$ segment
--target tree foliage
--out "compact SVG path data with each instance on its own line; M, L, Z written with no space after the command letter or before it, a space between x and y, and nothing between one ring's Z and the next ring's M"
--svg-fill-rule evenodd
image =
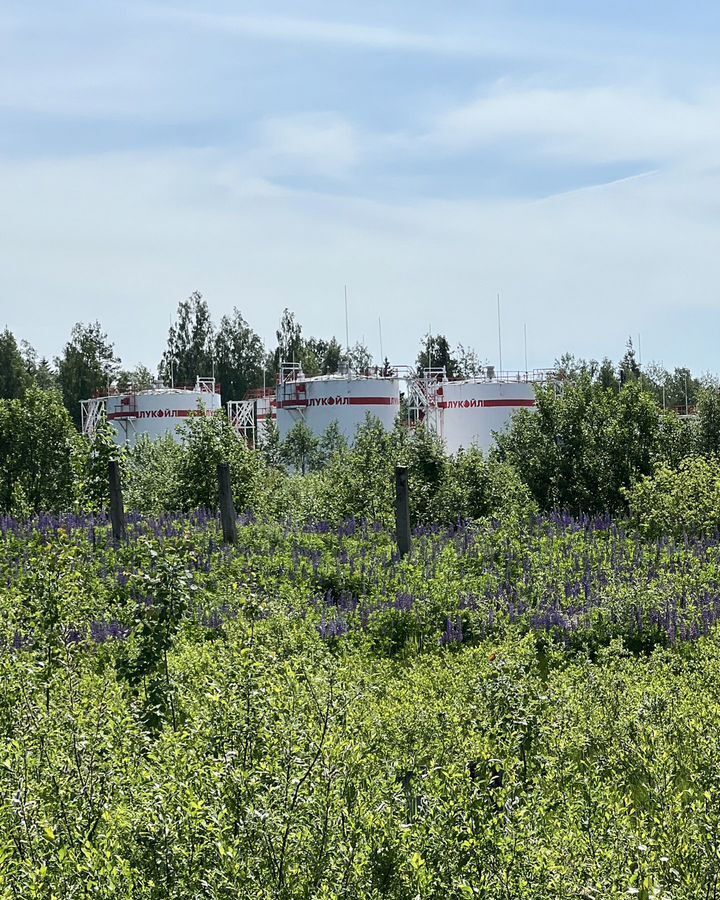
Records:
M698 416L696 430L697 448L699 453L709 456L720 457L720 387L715 385L708 385L701 389L699 393L697 410Z
M717 457L689 456L676 469L662 463L653 474L642 478L626 491L630 516L645 537L658 539L668 536L680 538L686 535L700 537L716 534L720 528L720 465Z
M430 368L444 368L448 378L454 378L459 376L460 366L456 357L452 352L446 337L442 334L432 335L428 332L423 339L416 361L416 367L419 371Z
M589 373L582 373L559 390L554 384L537 390L537 410L516 412L509 432L498 436L498 457L515 468L542 509L562 508L578 512L593 512L623 509L625 502L622 490L642 476L651 474L656 463L678 452L678 436L683 427L677 419L661 411L637 380L630 381L618 392L593 380Z
M30 386L22 399L0 400L0 511L20 515L50 511L72 510L78 482L76 470L77 455L80 451L80 438L58 394Z
M148 367L142 364L138 364L135 368L129 370L123 369L118 373L116 380L116 386L119 391L143 391L152 388L156 381L156 379Z
M289 431L282 442L280 448L280 456L283 462L302 475L317 467L319 459L320 440L316 437L303 418L300 418Z
M201 293L195 290L186 300L180 301L175 320L169 329L167 346L159 365L159 376L169 384L194 386L197 377L210 377L213 367L213 343L214 331L209 308Z
M311 337L305 341L302 355L303 363L303 369L307 375L326 375L338 372L347 355L335 337L328 340Z
M22 354L13 334L6 328L0 335L0 399L17 399L22 397L32 382L32 378L27 367L27 363Z
M266 362L265 348L260 338L247 323L238 309L234 308L232 314L223 316L214 339L214 352L216 379L221 385L223 402L242 399L249 389L260 387L263 382L263 373Z
M55 360L58 373L58 382L64 403L78 428L81 421L80 401L91 397L104 390L114 383L117 375L120 361L115 355L113 345L103 331L99 322L87 324L77 323L71 331L70 340L66 343L62 355Z

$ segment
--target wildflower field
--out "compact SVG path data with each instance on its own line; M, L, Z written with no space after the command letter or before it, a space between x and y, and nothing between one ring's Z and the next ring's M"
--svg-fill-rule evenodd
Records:
M201 514L131 519L127 541L115 546L103 517L0 519L0 898L507 898L716 898L720 860L720 645L714 631L720 612L720 538L644 540L607 518L551 518L417 530L410 556L398 561L392 531L358 521L300 527L241 520L237 546L223 547L216 518Z

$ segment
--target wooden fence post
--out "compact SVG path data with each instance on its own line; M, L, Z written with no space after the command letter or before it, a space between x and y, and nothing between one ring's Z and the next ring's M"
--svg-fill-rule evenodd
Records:
M395 472L396 501L395 502L397 543L400 558L404 557L410 550L411 538L409 508L408 470L406 466L397 466Z
M117 461L109 461L108 466L110 503L110 514L113 540L118 543L126 538L126 529L125 516L121 485L119 465Z
M234 507L232 496L232 490L229 466L229 463L220 463L217 469L220 505L220 512L224 542L230 544L235 544L237 537L236 514Z

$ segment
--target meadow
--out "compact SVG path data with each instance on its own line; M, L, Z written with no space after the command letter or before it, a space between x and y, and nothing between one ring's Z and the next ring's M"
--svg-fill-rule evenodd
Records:
M127 541L115 545L103 515L37 516L29 520L0 519L0 897L5 898L450 898L716 898L720 860L720 658L715 626L720 613L720 535L649 539L610 517L539 516L416 528L411 555L398 560L392 529L360 520L283 524L240 518L238 545L225 547L213 513L131 517Z

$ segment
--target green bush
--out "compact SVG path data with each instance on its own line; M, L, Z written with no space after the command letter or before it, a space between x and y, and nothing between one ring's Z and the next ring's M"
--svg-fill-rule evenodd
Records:
M720 529L720 464L717 457L692 456L685 460L675 469L663 464L653 475L642 479L626 492L630 515L633 521L643 534L649 537L658 538L664 535L681 536L685 534L695 536L709 535Z
M0 400L0 511L22 516L44 511L62 511L72 509L76 485L77 468L82 468L83 446L58 393L54 391L44 391L32 385L22 399Z
M522 410L517 413L508 432L498 436L497 457L511 465L521 476L542 510L561 508L578 514L624 510L625 492L637 479L652 473L659 462L676 463L692 444L692 432L675 415L663 413L638 381L630 381L618 392L592 380L589 374L583 374L559 388L555 385L537 388L537 411Z
M179 443L169 434L154 441L146 436L141 436L133 447L128 449L124 457L123 473L124 495L126 507L130 510L143 513L157 515L163 512L179 509L181 505L180 468L182 449Z

